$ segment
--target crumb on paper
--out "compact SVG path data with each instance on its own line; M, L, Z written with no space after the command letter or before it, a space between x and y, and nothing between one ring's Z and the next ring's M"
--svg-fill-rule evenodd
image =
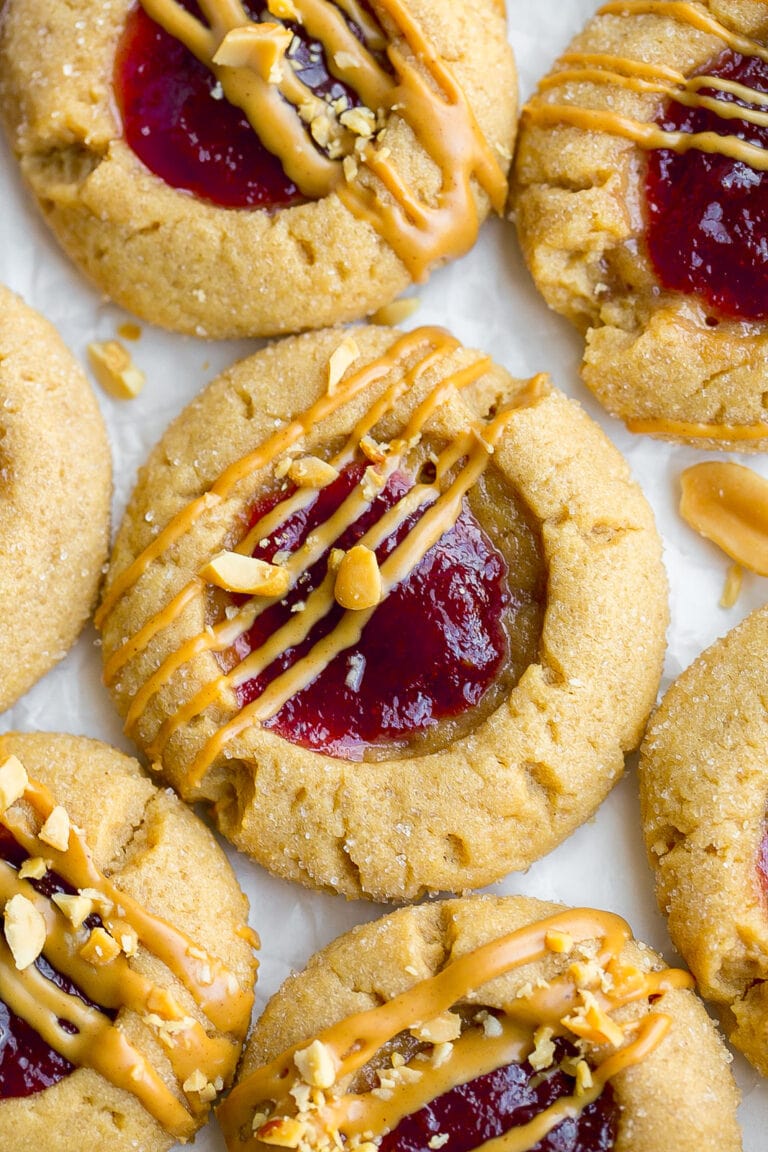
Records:
M87 347L88 357L91 368L98 383L107 394L116 399L132 399L139 395L145 385L145 375L134 364L129 352L119 341L112 340L104 342L92 342Z

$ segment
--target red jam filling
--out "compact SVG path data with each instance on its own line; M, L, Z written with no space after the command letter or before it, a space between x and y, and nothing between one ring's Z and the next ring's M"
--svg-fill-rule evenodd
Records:
M649 154L646 187L648 211L648 249L658 280L665 289L698 295L715 314L709 322L716 323L718 316L756 320L768 318L768 173L755 171L745 163L695 150L682 154L662 149ZM768 148L768 129L739 119L725 119L711 111L669 102L657 122L664 130L737 136L759 147ZM703 74L736 82L760 93L768 93L768 63L728 49L701 70ZM766 113L766 106L737 100L733 94L706 88L700 94Z
M280 208L301 202L305 198L284 172L280 160L266 150L241 110L224 99L212 72L185 47L151 19L140 6L130 11L117 52L114 85L126 142L145 166L170 186L227 208ZM360 103L355 93L329 73L321 44L308 38L300 26L285 22L296 38L296 50L290 52L301 80L315 95L332 101L345 96L352 107ZM246 9L254 18L271 20L265 4L246 4ZM181 0L185 7L199 16L193 0Z
M443 535L405 580L377 607L356 646L339 654L310 685L294 696L264 725L293 743L348 760L361 760L370 747L406 744L413 735L429 731L443 718L455 717L479 703L505 662L509 646L502 618L517 608L507 583L507 565L466 505L454 527ZM364 464L348 466L334 483L321 491L311 506L291 516L254 555L270 562L278 551L298 549L310 532L329 517L361 479ZM305 574L283 602L265 611L235 647L239 661L259 646L292 616L291 610L321 582L327 572L327 555ZM333 630L343 613L336 604L301 646L286 650L263 674L248 682L238 691L241 708L261 694L271 680L306 654L319 639ZM410 478L396 471L368 510L335 544L346 551L414 484ZM381 564L418 519L418 512L405 520L376 552ZM281 499L282 493L259 503L253 511L253 524Z
M0 1099L26 1097L56 1084L74 1070L74 1066L49 1046L28 1023L13 1013L0 998ZM52 967L42 955L34 963L39 972L67 994L76 996L91 1007L99 1008L71 981ZM47 897L60 893L74 894L74 890L57 874L49 872L41 879L28 881L38 892ZM0 828L0 858L17 868L28 855L5 830ZM92 928L102 924L99 916L91 916L84 922L86 927Z
M560 1098L574 1093L574 1080L558 1068L538 1073L527 1062L506 1066L449 1091L418 1112L406 1118L381 1141L381 1152L429 1152L431 1139L442 1134L450 1136L444 1147L452 1152L468 1152L516 1127L523 1126ZM575 1117L565 1119L532 1148L532 1152L609 1152L614 1147L619 1110L609 1084L594 1102L588 1105ZM556 1061L561 1060L570 1049L562 1041L556 1045Z

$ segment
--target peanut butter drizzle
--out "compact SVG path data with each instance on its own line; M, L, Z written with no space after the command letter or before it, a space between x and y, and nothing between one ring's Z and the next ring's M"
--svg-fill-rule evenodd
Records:
M359 484L328 520L313 531L305 545L286 562L292 589L299 580L373 501L401 460L403 450L421 431L427 420L451 392L467 386L483 375L490 365L488 358L481 359L444 379L414 411L402 436L390 445L384 464L376 471L377 483L369 493ZM283 651L306 638L312 628L333 606L333 579L329 576L308 598L303 612L290 621L226 677L220 677L205 687L173 716L164 722L148 752L154 758L159 758L169 739L184 724L222 696L228 687L235 687L256 676ZM224 621L189 641L178 652L167 659L137 694L127 715L126 731L138 720L152 695L162 687L170 675L198 651L224 651L250 629L256 618L278 599L253 598L232 620ZM359 541L371 548L377 547L421 504L437 497L437 481L446 471L438 469L435 483L414 488L373 526ZM338 466L351 462L359 448L359 441L402 392L405 381L397 381L362 418L342 451L331 461ZM300 489L259 521L245 539L245 547L238 550L251 552L254 541L283 524L305 494ZM449 468L456 460L455 449L451 449ZM418 367L421 375L423 362Z
M688 422L659 417L631 418L624 421L629 432L672 436L688 439L709 439L725 441L742 441L747 442L768 438L768 422L761 422L749 425L711 424L700 422Z
M51 901L41 894L10 865L0 860L0 902L3 906L15 895L23 895L41 914L47 932L43 952L53 967L70 978L93 1001L105 1008L133 1010L158 1032L173 1071L180 1084L200 1068L210 1080L231 1076L248 1023L253 996L241 990L234 975L216 958L198 946L180 930L148 912L130 896L116 887L97 869L81 831L71 825L67 850L59 850L40 840L37 833L55 806L52 796L43 785L29 781L21 804L12 806L0 816L0 823L31 856L41 856L71 887L98 891L97 909L106 930L118 941L129 926L142 944L176 976L213 1026L237 1039L210 1037L201 1023L184 1012L175 996L135 970L122 953L99 965L90 964L80 953L89 932L75 930ZM202 1100L193 1094L184 1105L148 1062L106 1015L59 989L33 966L17 972L5 942L0 942L3 1001L38 1032L48 1045L74 1064L95 1069L112 1083L132 1093L169 1133L186 1140L197 1128L196 1116L205 1110ZM59 1022L72 1023L78 1030L73 1035Z
M423 328L417 331L423 339L434 340L436 346L394 381L359 420L343 449L330 463L340 468L351 461L363 437L390 411L401 396L441 359L459 346L458 341L442 330ZM199 594L204 582L194 577L166 607L114 653L105 666L104 681L109 686L128 661L145 649L158 632L168 627ZM270 513L261 519L237 547L237 551L249 555L259 538L272 533L277 525L273 516L283 520L315 497L311 491L298 490L293 496L282 502ZM205 651L211 640L210 632L206 632L197 637L168 659L157 672L163 672L160 683L199 651ZM335 394L342 404L359 392L356 374L340 385ZM413 342L409 336L397 343L404 357L413 352ZM365 385L374 381L368 374L373 364L361 370L365 375ZM389 362L391 350L384 358L388 365L387 371L395 365ZM224 641L223 648L228 647L240 633L236 632L232 640ZM278 448L270 457L270 461L280 454ZM311 409L303 423L309 425ZM222 650L214 644L212 650Z
M520 397L520 403L501 413L482 430L474 429L449 449L441 460L443 471L438 466L437 487L449 465L466 454L467 462L446 490L433 501L408 534L380 566L382 600L413 570L431 548L456 521L461 513L463 498L484 471L493 448L520 406L536 402L542 394L537 385ZM313 646L310 652L273 680L259 696L239 711L207 740L191 765L188 775L188 784L193 787L198 785L228 743L248 728L261 724L275 715L286 702L315 680L337 655L358 643L376 607L359 611L345 611L335 628ZM326 600L330 601L330 583L316 590L315 606L322 607ZM310 616L305 623L302 619L286 627L300 629L312 623L311 597L302 616ZM389 521L392 525L402 519L409 505L404 500ZM274 641L275 649L283 646L279 633L267 643L266 648ZM260 664L265 654L258 652L252 655ZM429 494L425 493L425 502L430 500Z
M3 975L3 1000L15 1014L29 1023L48 1046L77 1066L91 1067L114 1085L131 1093L168 1132L180 1139L190 1138L197 1126L194 1117L168 1087L142 1054L105 1015L85 1005L82 1001L59 990L33 966L21 971L16 970L7 945L0 939L0 969ZM70 1033L59 1021L75 1026L77 1033Z
M280 65L278 78L262 76L255 65L227 66L216 61L229 34L247 29L255 37L264 26L251 20L239 0L200 0L208 27L185 11L175 0L141 0L146 12L215 74L229 102L241 108L265 147L279 158L286 174L308 198L321 198L335 192L352 214L368 223L390 245L415 281L423 280L434 263L463 254L474 244L479 226L471 181L475 179L500 215L504 210L507 188L505 176L448 63L439 57L424 31L401 0L378 0L377 7L389 18L411 55L427 72L426 79L401 49L387 42L371 17L350 0L338 5L327 0L294 0L294 6L309 35L323 45L329 71L358 94L364 106L378 119L396 115L411 127L420 146L441 173L440 188L432 204L422 199L401 180L380 140L365 145L337 119L335 110L313 95L289 65ZM316 145L302 117L314 104L330 139L324 150ZM342 157L354 155L359 168L377 176L387 195L342 167ZM356 22L367 39L363 45L352 32L340 9ZM394 75L383 68L371 52L385 50Z
M768 150L732 135L722 135L713 131L695 132L672 131L604 109L583 108L573 104L549 103L542 94L567 83L612 84L638 93L659 93L668 99L692 108L704 108L715 113L724 120L737 119L761 126L768 126L768 113L700 94L701 88L713 88L748 102L767 105L766 95L739 83L705 75L687 77L662 65L652 65L609 54L569 52L561 60L565 67L545 78L539 85L539 91L522 112L530 122L551 126L562 124L626 138L644 150L668 149L680 153L696 150L742 162L756 171L768 171ZM733 50L768 62L768 51L754 40L731 31L704 11L682 0L618 0L600 7L598 15L632 15L653 14L671 17L716 37Z
M576 943L598 939L603 942L596 961L613 982L610 994L596 993L597 999L607 1010L694 983L687 973L668 970L652 973L623 964L619 955L632 934L624 921L612 914L580 909L557 914L478 948L379 1007L352 1016L322 1031L317 1038L336 1070L335 1083L314 1100L314 1107L300 1118L306 1127L301 1145L320 1149L369 1131L381 1138L404 1118L456 1086L529 1055L534 1046L533 1033L540 1025L552 1026L554 1034L569 1035L564 1019L580 996L574 978L567 972L543 987L524 991L503 1007L500 1036L484 1036L482 1028L467 1026L444 1062L414 1058L408 1067L422 1073L414 1084L411 1077L396 1085L389 1098L346 1091L352 1079L389 1040L463 1003L472 992L472 1003L483 1003L476 993L489 981L548 955L547 937L550 932L566 933ZM269 1127L297 1114L292 1090L300 1081L294 1057L311 1042L292 1046L270 1063L254 1071L235 1088L218 1112L230 1152L254 1152L269 1142ZM592 1086L581 1094L560 1099L528 1123L480 1146L486 1152L526 1152L567 1116L575 1116L598 1096L609 1079L646 1057L661 1042L671 1023L668 1015L651 1013L623 1028L636 1036L592 1070ZM272 1105L271 1118L252 1131L252 1117Z
M125 731L130 734L153 695L169 680L171 675L196 655L205 651L220 652L232 646L240 636L248 631L258 616L280 598L252 598L231 621L224 621L189 640L167 658L137 693L126 716ZM385 414L390 411L400 396L446 353L441 347L426 356L387 389L379 400L368 409L358 422L343 448L329 462L338 469L352 462L359 448L359 443ZM344 532L372 502L373 494L366 498L363 488L356 488L326 525L325 545L317 534L286 565L291 577L290 589L294 587L299 578L320 558L328 546ZM250 556L259 539L270 535L295 512L313 501L316 495L313 491L299 489L261 518L237 546L236 551ZM161 628L167 628L203 585L196 577L172 602L144 628L149 639ZM412 418L404 438L405 443L419 431L428 414L418 409ZM449 390L448 385L459 387L477 378L473 370L459 377L455 376L441 386L440 399ZM397 465L399 448L394 444L381 477L385 480ZM166 733L160 733L158 739L161 744L167 743ZM459 344L451 339L449 351ZM480 362L484 369L490 362L486 359Z
M119 600L140 578L153 562L189 531L199 518L226 499L240 483L271 463L309 433L315 425L334 413L342 404L346 403L397 368L424 343L447 351L456 346L454 338L440 328L423 327L401 337L386 353L357 372L332 393L326 393L306 411L277 431L252 452L229 466L206 492L177 513L157 536L127 568L117 576L106 592L94 618L98 629Z
M306 639L315 624L334 607L334 575L330 572L304 603L304 608L232 670L208 682L161 724L147 752L159 761L169 741L180 728L215 704L234 715L222 722L197 755L186 782L197 786L227 742L250 726L264 722L279 711L283 704L315 679L338 654L356 643L376 608L346 612L332 632L312 648L308 654L271 683L257 699L238 712L236 689L260 674L281 653ZM433 483L416 485L362 537L360 543L375 550L419 506L433 505L382 565L382 600L402 580L460 515L463 497L482 472L495 443L518 408L537 402L549 389L543 377L535 377L509 410L496 417L485 429L473 426L440 454ZM492 365L486 356L440 379L416 407L398 438L390 442L381 462L367 470L373 482L359 484L333 513L285 563L292 588L375 499L407 449L417 442L426 423L448 397L478 380ZM359 457L360 442L424 374L457 348L457 341L440 330L424 329L400 339L387 354L348 378L287 427L308 430L329 411L359 393L361 380L377 379L426 342L427 352L396 378L358 420L344 446L329 462L339 469ZM190 638L164 660L137 692L126 715L126 731L132 733L152 698L180 668L200 653L227 651L279 597L252 597L235 615ZM113 675L159 633L168 628L200 591L202 582L196 577L113 657L107 673ZM237 546L237 551L250 555L257 540L277 530L295 510L316 499L316 493L297 489L259 519ZM247 457L230 466L209 491L223 498L234 484L232 476L247 477L254 468L243 463L257 460L260 466L302 438L294 435L288 442L283 430ZM441 496L440 487L450 470L466 455L468 462ZM189 509L185 509L176 517L186 526ZM154 549L154 542L133 568ZM199 507L200 497L190 507Z

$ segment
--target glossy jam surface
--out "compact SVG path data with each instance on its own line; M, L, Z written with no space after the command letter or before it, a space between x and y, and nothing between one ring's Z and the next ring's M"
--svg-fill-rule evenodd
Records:
M479 706L492 707L502 671L516 680L532 658L538 636L540 604L528 590L515 589L504 558L466 505L455 526L440 539L405 580L376 609L356 646L337 656L312 683L289 700L265 726L294 743L344 759L378 758L408 746L447 720L454 736L463 716ZM294 515L254 555L270 561L278 551L296 549L316 526L326 520L362 477L363 464L348 467L335 483L320 492L312 507ZM305 575L283 603L266 611L239 643L235 653L240 661L291 617L291 608L304 600L327 572L327 556ZM261 676L246 683L240 691L241 706L255 699L277 674L293 664L338 623L343 611L336 605L299 648L286 650ZM413 480L396 471L366 513L335 544L346 550L413 485ZM376 553L381 564L416 521L418 514L405 521ZM278 497L260 503L253 513L253 523L278 501ZM513 628L518 615L524 623L522 643Z
M720 316L758 320L768 318L768 173L756 171L741 162L695 150L680 154L665 149L649 153L646 187L649 253L658 279L665 289L699 295L714 313L713 322ZM760 147L768 148L768 126L758 126L739 119L726 119L707 109L691 109L671 101L657 122L664 130L735 135ZM700 71L706 75L734 81L759 93L768 93L768 63L727 50ZM702 88L701 94L733 103L736 98L731 93ZM765 114L768 106L752 102L748 106Z
M429 1141L442 1133L450 1137L444 1146L452 1152L470 1152L486 1141L499 1137L510 1129L524 1125L561 1097L574 1094L574 1080L558 1069L537 1073L525 1062L504 1067L451 1090L420 1111L406 1118L381 1141L381 1152L429 1152ZM607 1086L595 1102L585 1107L578 1117L564 1120L533 1148L531 1152L608 1152L613 1148L617 1130L618 1110L611 1087ZM561 1058L564 1051L562 1044L557 1058Z
M30 1025L10 1011L0 998L0 1099L29 1096L54 1085L74 1070L74 1066L46 1044ZM36 962L37 969L63 991L76 996L92 1007L97 1007L70 980L51 967L42 955ZM0 857L17 868L28 855L4 829L0 829ZM30 882L38 892L49 897L56 893L74 893L73 889L54 873L48 872L42 880ZM101 923L99 917L93 916L84 922L91 929Z
M116 57L115 92L126 142L147 168L169 185L225 208L280 208L301 202L304 198L284 172L280 161L265 149L242 111L224 100L213 73L186 48L152 20L140 6L130 12ZM300 80L318 96L332 100L345 96L351 105L360 103L352 91L329 74L320 44L307 38L300 29L289 24L295 36L296 50L290 49ZM265 5L256 3L247 7L254 19L269 17ZM183 5L199 16L192 0Z

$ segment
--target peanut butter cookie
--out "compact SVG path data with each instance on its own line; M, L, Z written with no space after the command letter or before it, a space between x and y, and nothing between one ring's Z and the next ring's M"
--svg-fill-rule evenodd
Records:
M67 652L83 626L93 604L107 551L111 486L111 460L105 430L91 386L53 328L9 290L0 285L0 710L8 708Z
M766 270L768 136L764 99L768 88L768 22L765 5L754 0L706 0L671 4L652 0L607 2L553 67L524 111L513 199L520 237L531 272L546 301L586 333L583 380L606 408L634 430L710 448L765 450L768 446L765 379L768 362L768 277Z
M737 1092L728 1069L728 1054L684 972L669 970L654 952L633 940L628 925L616 915L584 909L573 910L531 899L485 897L405 909L348 933L311 959L305 972L291 977L271 1001L249 1042L237 1085L219 1113L229 1152L259 1152L273 1145L329 1149L334 1131L371 1149L471 1149L498 1146L543 1152L619 1149L623 1152L736 1152L742 1147L735 1115Z
M522 383L439 328L407 333L371 327L290 338L243 361L214 381L167 431L143 471L118 536L101 609L106 679L129 733L185 799L210 801L218 827L239 847L279 875L353 896L406 900L423 893L485 884L549 851L593 812L622 771L624 751L636 746L659 683L666 619L665 582L652 515L621 458L596 425L542 377Z
M659 904L669 917L670 934L693 971L703 995L724 1006L730 1039L764 1075L768 1075L768 833L766 818L768 790L766 703L768 688L765 654L768 641L768 609L762 607L707 650L669 689L650 724L641 755L641 792L646 845L655 872Z
M113 299L150 322L191 334L214 337L270 335L318 327L371 314L436 265L468 251L489 208L503 212L516 117L516 78L501 0L268 0L243 9L239 1L209 0L201 17L178 0L119 0L105 9L99 0L8 0L0 33L0 106L24 174L48 222L70 257Z
M0 872L3 925L0 941L0 1144L7 1150L27 1148L48 1152L161 1151L190 1138L205 1120L212 1100L232 1077L250 1019L254 936L245 925L247 905L223 854L206 828L170 791L157 789L142 773L137 763L106 745L76 736L11 734L0 737Z

